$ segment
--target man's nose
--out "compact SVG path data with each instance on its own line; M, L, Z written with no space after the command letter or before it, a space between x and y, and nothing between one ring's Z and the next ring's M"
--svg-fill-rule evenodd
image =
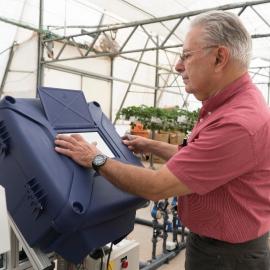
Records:
M180 58L176 64L175 69L177 72L182 73L185 69L183 61L182 61Z

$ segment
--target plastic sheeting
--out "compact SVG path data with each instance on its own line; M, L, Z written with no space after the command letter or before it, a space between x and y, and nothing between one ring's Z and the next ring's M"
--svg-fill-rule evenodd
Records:
M119 57L114 58L113 69L111 71L111 60L108 56L101 58L95 58L57 62L50 64L68 68L66 71L47 66L44 71L44 86L61 87L83 90L88 100L94 99L98 100L107 116L112 115L113 119L121 104L125 106L145 104L154 105L155 68L141 64L135 75L136 63ZM43 11L43 30L49 30L59 35L79 34L82 30L89 31L95 31L99 23L104 25L142 20L216 7L227 4L236 4L235 1L229 0L202 1L194 0L168 0L165 5L163 0L150 0L146 1L138 0L45 0ZM0 83L2 80L6 69L9 53L13 42L17 43L13 58L7 73L5 85L2 90L4 95L12 95L16 97L34 97L36 93L37 62L37 33L5 23L0 22L1 39L0 48ZM182 81L170 72L177 60L177 54L160 51L159 56L159 65L170 71L161 71L159 75L159 88L157 92L157 105L163 107L182 106L187 97ZM9 19L30 27L38 28L39 20L39 1L33 0L0 0L0 17ZM253 58L250 71L266 99L269 100L269 79L270 37L253 39ZM270 2L252 7L247 7L241 15L242 20L251 34L270 34ZM170 29L176 24L177 20L162 22L143 26L154 39L158 34L161 41L168 34ZM125 48L129 50L143 48L148 36L139 28L132 39L127 44ZM190 18L184 19L170 38L167 43L182 43ZM121 45L132 29L128 28L109 34ZM80 53L77 48L67 46L63 52L62 57L79 57ZM155 65L155 51L145 52L141 60ZM188 108L192 110L199 107L200 103L190 96L188 100ZM82 44L89 44L92 39L88 36L75 39ZM58 53L63 45L58 42L53 42L54 56ZM139 60L141 52L123 55ZM49 61L48 50L45 48L44 59ZM154 46L154 42L150 40L146 48ZM242 9L238 8L231 11L237 13ZM182 49L176 48L170 50L176 52ZM127 83L133 78L134 85ZM127 96L124 103L122 103L127 90ZM76 72L69 71L74 68Z

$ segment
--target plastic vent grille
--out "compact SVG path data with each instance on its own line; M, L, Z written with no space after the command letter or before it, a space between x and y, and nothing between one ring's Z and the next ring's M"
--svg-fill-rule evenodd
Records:
M3 158L8 154L9 148L10 137L8 132L5 126L5 124L3 120L1 121L0 122L0 157Z
M35 219L37 219L41 214L44 210L46 206L47 202L47 193L45 193L42 187L35 178L33 178L29 180L25 185L27 195L27 199L29 200L31 208L32 208L32 214L35 215Z

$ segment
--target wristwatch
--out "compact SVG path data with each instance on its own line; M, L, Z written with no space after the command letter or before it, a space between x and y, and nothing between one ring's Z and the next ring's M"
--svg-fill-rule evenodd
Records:
M105 164L108 158L106 155L102 154L97 154L92 161L92 167L94 170L98 172L99 168Z

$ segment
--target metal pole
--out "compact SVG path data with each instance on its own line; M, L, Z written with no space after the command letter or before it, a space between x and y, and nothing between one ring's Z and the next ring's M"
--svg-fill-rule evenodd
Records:
M115 53L105 52L103 53L96 53L95 55L91 55L76 57L72 57L61 59L57 59L45 61L42 62L44 63L50 63L63 61L76 60L84 58L91 58L106 57L116 56ZM182 44L176 44L172 45L168 45L161 47L153 47L140 49L136 49L132 50L122 51L121 54L125 54L139 52L150 51L163 49L170 48L176 48L181 47L184 45Z
M86 53L85 54L86 57L93 48L97 40L102 32L98 32L100 33L97 33L88 49ZM104 18L104 14L103 13L100 19L99 24L97 28L97 30L99 29L102 24Z
M253 74L251 78L253 79L258 73L260 75L261 68L257 68L259 69L254 73Z
M111 80L110 83L110 114L109 116L111 121L112 121L113 105L113 84L114 80ZM114 64L114 60L113 56L110 60L110 76L113 77L114 69L113 70Z
M270 33L266 33L264 34L255 34L251 35L251 37L252 39L259 38L269 37L270 35Z
M140 26L143 31L149 38L153 43L155 45L158 47L158 45L153 38L151 34L148 33L148 32L143 25L140 25Z
M109 81L113 80L129 84L147 88L151 89L155 89L155 87L153 86L139 83L133 82L119 78L103 75L91 72L85 72L84 70L76 69L68 67L59 66L55 65L45 64L46 67L52 69L67 72L69 72L73 74L80 75L88 77L102 80Z
M48 255L44 253L38 248L31 248L26 241L22 234L17 227L17 226L11 216L9 216L9 222L11 229L13 232L13 240L17 239L18 240L14 242L18 248L18 246L15 242L20 242L23 248L26 253L29 260L34 270L52 270L54 267ZM17 262L18 262L18 258L15 257L14 266L16 265L16 268L7 268L16 270L19 269ZM16 253L18 254L18 249L16 248L17 249Z
M155 86L154 95L153 106L156 107L157 105L157 92L159 88L159 68L158 70L159 62L159 50L156 50L156 61L155 66L156 64L155 75ZM155 169L154 164L153 158L153 154L151 152L149 162L150 163L149 166L151 169ZM151 139L154 140L155 138L155 132L152 128L151 133ZM157 43L157 48L159 45L159 38L157 35L156 39L157 39L156 45Z
M7 269L10 270L17 270L19 267L19 242L16 236L16 235L11 227L10 228L10 245L11 245L9 253L8 251L7 265Z
M171 72L170 69L164 68L166 67L158 66L157 68L161 70L163 70L169 72L170 74L175 73L173 74L177 75L179 74L175 72ZM128 57L120 55L118 56L126 60L131 61L138 63L138 60ZM146 62L140 61L141 64L146 65L151 67L156 68L156 66L153 64L148 63Z
M0 21L2 21L2 22L17 26L22 28L36 32L42 32L42 30L31 26L26 24L21 23L11 19L3 17L4 16L0 16Z
M134 27L129 35L125 41L122 45L119 51L121 52L124 48L130 39L133 35L136 30L137 30L138 26L138 25Z
M256 10L255 9L253 6L250 6L250 7L257 15L269 28L270 26L270 24L262 17L264 16L260 16L262 15Z
M38 37L38 50L37 59L38 57L37 66L37 73L36 88L38 88L43 85L43 82L44 68L42 60L43 60L43 56L44 46L42 40L42 34L43 33L39 32ZM44 6L43 0L40 0L39 5L39 28L40 30L43 29L43 4Z
M180 18L180 19L173 28L165 39L162 43L161 46L164 46L165 44L171 36L175 31L179 25L180 25L184 18Z
M157 68L159 65L159 51L157 48L156 53L156 60L155 67L156 65L155 74L155 89L154 100L153 104L155 108L157 105L157 93L159 85L159 69ZM159 46L159 38L157 35L157 41L156 43L158 48Z
M270 76L263 74L262 74L258 72L249 71L249 73L254 74L260 76L269 78L268 77Z
M266 68L270 68L270 66L258 66L256 67L249 67L249 69L252 69L263 68L261 69Z
M174 79L172 83L171 82L171 86L175 81L176 83L179 88L179 93L184 103L184 99L180 89L180 87L177 80L179 76L179 73L174 73L172 66L170 62L170 60L168 56L166 51L165 50L165 54L167 61L168 61L171 72L171 73L174 77ZM164 91L162 91L159 96L157 102L159 103ZM169 74L168 78L168 80L170 76ZM163 86L166 87L166 85Z

